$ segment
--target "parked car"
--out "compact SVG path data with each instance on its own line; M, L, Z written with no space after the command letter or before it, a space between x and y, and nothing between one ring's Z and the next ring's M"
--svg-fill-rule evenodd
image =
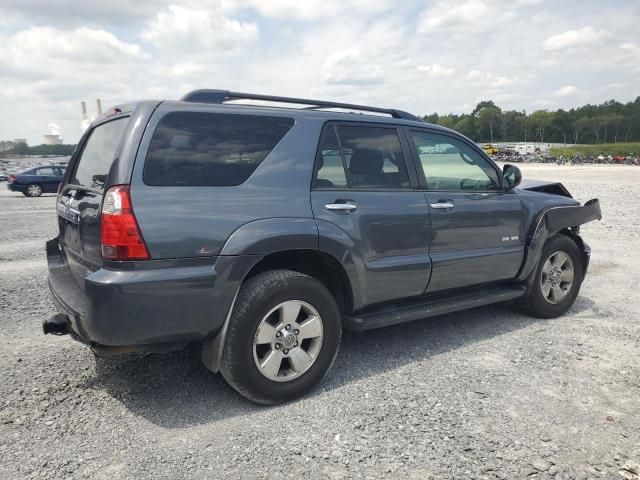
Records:
M65 171L65 167L53 165L41 166L32 168L8 175L8 181L7 186L9 190L23 193L26 197L37 197L45 193L56 193L64 175Z
M602 217L598 199L580 205L560 183L523 182L518 167L507 164L502 171L475 143L452 130L425 123L413 115L398 110L320 101L200 89L177 101L146 101L114 107L93 122L71 159L57 198L59 235L47 243L50 288L59 312L43 322L44 333L67 334L89 346L99 356L135 351L164 352L195 341L201 343L204 366L222 375L236 391L258 404L274 404L299 397L320 382L335 360L343 329L366 330L513 299L528 313L545 319L562 315L574 304L589 263L590 249L579 235L579 225ZM228 103L237 99L304 105L305 109Z

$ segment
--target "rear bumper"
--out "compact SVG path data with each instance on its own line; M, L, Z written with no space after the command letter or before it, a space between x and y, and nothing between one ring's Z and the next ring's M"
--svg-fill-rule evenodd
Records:
M77 286L55 238L47 243L48 281L54 302L59 312L67 317L71 334L75 339L92 346L125 346L170 343L201 340L220 329L240 282L229 276L238 264L242 264L242 257L218 259L214 258L204 259L205 264L183 266L184 262L176 261L146 261L145 269L113 270L102 268L88 275L85 279L84 290Z
M11 183L8 183L7 186L8 190L13 191L22 192L25 190L25 186L23 185Z

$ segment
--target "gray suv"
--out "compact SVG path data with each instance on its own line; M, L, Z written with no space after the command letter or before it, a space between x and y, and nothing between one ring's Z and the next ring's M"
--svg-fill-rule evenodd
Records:
M336 357L343 329L366 330L512 299L530 314L545 318L561 315L574 303L588 266L590 250L579 235L579 225L602 217L597 199L580 205L560 183L522 182L518 167L506 165L502 170L471 141L451 130L425 123L407 112L349 104L213 90L198 90L177 101L145 101L114 107L96 120L83 136L62 181L57 198L58 237L47 243L50 288L59 312L43 322L44 333L69 334L101 356L137 351L166 352L196 341L201 344L204 366L221 374L239 393L257 403L274 404L302 395L321 381Z

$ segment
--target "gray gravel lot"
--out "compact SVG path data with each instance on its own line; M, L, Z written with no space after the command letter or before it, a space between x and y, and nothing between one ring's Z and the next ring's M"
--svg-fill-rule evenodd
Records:
M67 337L42 336L40 321L55 311L47 290L44 241L55 235L54 195L32 199L0 189L0 478L176 479L181 478L475 478L536 479L639 478L640 448L640 255L640 168L616 166L562 167L547 165L524 165L524 178L560 179L579 200L600 197L605 219L583 227L583 235L593 248L592 266L576 304L566 317L545 321L526 317L504 304L359 334L346 333L335 367L321 386L303 400L273 408L257 407L244 400L200 364L197 347L165 356L133 355L110 360L96 359L89 350Z

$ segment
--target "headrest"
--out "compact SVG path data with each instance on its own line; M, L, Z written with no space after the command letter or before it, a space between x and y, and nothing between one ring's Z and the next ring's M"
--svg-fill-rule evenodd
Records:
M355 175L360 175L379 174L383 172L384 159L381 151L376 149L355 149L353 152L350 160L349 173Z

